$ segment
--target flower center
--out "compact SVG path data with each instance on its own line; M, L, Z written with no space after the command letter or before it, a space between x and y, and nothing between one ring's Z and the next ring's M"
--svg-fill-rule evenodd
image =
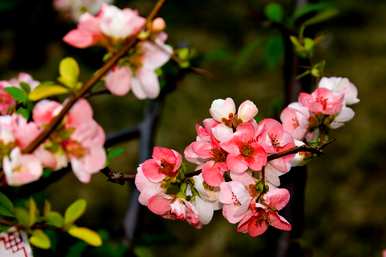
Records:
M161 160L160 168L160 172L170 177L175 175L173 169L174 171L174 165L170 163L165 160Z
M254 151L254 150L250 145L244 144L246 145L242 145L240 149L241 154L245 157L248 157L252 155Z
M297 119L296 118L292 118L292 125L294 129L298 128L300 125Z
M220 148L214 148L214 150L213 148L211 152L212 154L212 158L214 161L219 163L220 162L224 162L226 161L227 153L223 150Z
M73 156L77 158L81 158L87 154L87 149L83 147L80 143L74 140L67 140L62 143L63 147L66 151L68 153Z

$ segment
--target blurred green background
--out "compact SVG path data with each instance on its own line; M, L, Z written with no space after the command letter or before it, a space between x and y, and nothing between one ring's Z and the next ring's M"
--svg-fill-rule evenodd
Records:
M326 149L326 154L310 163L306 199L306 229L301 243L314 257L361 257L380 256L382 249L386 247L386 169L384 156L386 152L386 86L386 2L371 0L341 0L329 2L339 10L339 16L317 28L323 39L317 50L317 58L327 60L325 75L348 77L359 89L360 104L354 107L357 115L354 120L333 134L338 140ZM159 123L156 144L181 150L195 138L194 124L208 116L208 109L213 99L231 96L239 103L246 99L251 99L258 105L261 117L271 116L283 101L283 85L282 74L283 52L282 41L279 34L262 23L263 7L272 1L182 0L176 1L168 0L161 13L168 25L169 42L174 45L194 47L203 57L201 66L214 74L212 79L191 74L179 84L179 88L168 97ZM38 0L32 1L0 0L0 79L7 79L21 71L28 71L39 81L56 79L58 61L65 56L74 56L82 64L82 75L85 80L101 62L102 52L97 49L77 50L64 45L59 39L74 25L59 18L57 13L53 11L51 1ZM138 251L145 257L164 257L177 256L194 257L267 256L259 253L267 252L265 236L254 239L235 232L235 226L228 224L219 213L210 225L198 231L184 224L156 219L164 224L158 233L144 233L139 241ZM107 256L106 251L119 257L123 220L129 200L130 188L108 183L103 175L96 175L89 185L80 184L70 173L61 181L49 187L45 193L57 209L62 210L77 198L82 197L89 201L88 212L81 222L93 228L110 231L111 245L103 250L89 252L87 256ZM93 100L96 116L108 133L133 125L141 119L145 104L130 95L126 97L100 96ZM137 164L137 141L127 143L127 153L112 164L115 171L134 172ZM144 16L148 12L155 1L118 1L120 5L138 8ZM291 1L274 1L282 4L287 14L291 12ZM69 248L55 254L68 257L79 256L68 252Z

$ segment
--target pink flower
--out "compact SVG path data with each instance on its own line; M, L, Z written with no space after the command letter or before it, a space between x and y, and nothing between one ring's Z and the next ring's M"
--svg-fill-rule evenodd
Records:
M29 145L39 134L40 133L40 129L37 125L37 124L33 122L29 122L23 117L15 113L12 117L12 121L13 133L15 137L17 145L22 149Z
M289 133L285 131L282 125L277 121L273 119L265 119L260 122L260 124L263 128L263 132L258 136L258 141L262 146L268 154L278 153L292 148L295 146L294 141L292 137ZM281 158L270 161L270 164L280 171L283 172L288 172L291 167L290 163L293 158L293 155L288 155Z
M236 107L234 102L233 99L228 97L229 98L223 99L217 99L213 101L209 110L210 113L213 118L214 119L219 122L223 122L225 121L232 120L233 118L236 114Z
M68 162L67 156L65 155L64 151L51 152L45 148L47 144L47 143L39 146L33 153L34 156L39 159L43 166L51 169L55 171L63 168L67 166Z
M169 219L186 221L193 226L197 228L201 228L202 226L199 215L197 211L194 206L190 202L180 198L175 198L165 194L157 194L149 199L148 208L154 213L163 217L164 218Z
M247 122L253 119L257 115L258 111L257 107L256 106L252 101L248 100L246 100L239 106L237 114L238 118L243 122Z
M112 5L103 4L101 10L97 16L93 16L89 13L81 14L77 28L67 33L63 39L67 43L78 48L85 48L112 39L113 42L123 40L130 36L134 35L141 30L145 23L145 18L138 15L137 11L126 8L122 10Z
M251 203L250 209L241 220L237 227L237 231L243 233L247 233L251 236L254 237L258 236L262 234L267 230L269 225L281 230L287 231L291 230L291 224L284 218L278 214L278 211L285 207L289 200L290 196L288 190L284 189L276 189L271 190L264 195L262 204L258 203Z
M333 121L329 124L329 127L333 129L336 129L344 125L344 123L345 123L351 120L355 115L355 113L351 108L344 106L341 111L337 114Z
M229 141L221 144L221 146L225 151L229 153L226 161L229 168L231 172L238 173L243 173L249 168L252 170L257 171L261 170L267 161L267 154L263 147L256 141L256 137L258 136L259 130L254 123L250 122L248 123L243 123L238 126L234 134L233 138Z
M145 23L145 18L139 16L137 11L126 8L122 10L112 5L104 4L98 16L100 19L100 28L103 34L114 39L123 39L128 37L137 33L141 30Z
M6 150L7 146L12 145L14 144L15 138L13 130L13 117L9 115L2 115L4 116L0 116L0 147L2 147L3 151Z
M129 91L131 86L132 75L131 70L127 67L121 67L115 66L107 75L105 78L106 86L107 88L112 94L120 96L126 95Z
M304 137L309 127L309 119L310 115L308 109L296 102L292 103L281 112L280 118L283 125L284 130L285 130L295 139L302 140Z
M135 184L139 192L140 192L139 199L138 199L141 204L147 206L150 198L164 191L161 187L161 183L155 183L150 181L144 174L141 166L137 168L137 173L135 179Z
M43 170L42 166L40 162L34 155L28 154L21 154L20 148L15 148L11 151L9 158L8 156L4 157L3 162L3 168L6 179L8 185L13 186L18 186L33 182L37 180L41 177Z
M321 88L325 88L337 93L340 93L344 95L344 101L345 105L350 105L358 103L360 101L358 98L358 91L356 87L346 78L338 77L323 77L320 81L318 87Z
M32 114L33 121L39 126L43 126L47 124L60 112L62 108L61 104L55 101L47 100L42 100L37 103L34 108Z
M66 43L78 48L86 48L96 44L103 40L103 35L100 30L100 22L98 17L94 17L88 13L85 13L80 16L79 22L77 28L72 30L65 35L63 39Z
M106 86L114 95L124 95L128 93L131 88L135 96L139 99L156 98L160 92L160 87L158 77L156 73L156 70L165 64L169 60L172 53L173 52L171 47L164 44L166 37L162 37L166 33L162 33L156 38L155 42L149 42L145 41L138 44L136 53L128 60L132 66L116 67L111 70L105 78Z
M184 154L186 159L191 162L199 165L197 169L202 169L202 174L205 181L208 185L218 187L220 183L224 181L223 175L224 171L228 170L226 163L227 154L220 146L219 142L212 136L211 132L212 126L217 124L217 122L213 123L208 120L205 127L197 125L196 129L198 134L197 141L193 142L185 148Z
M340 112L343 106L344 96L342 93L336 93L326 88L317 88L312 94L304 93L300 93L299 97L299 101L302 105L306 107L312 112L317 114L334 115Z
M234 224L240 221L244 217L248 210L251 202L252 198L249 193L244 184L240 182L236 181L232 181L230 182L225 182L220 185L220 190L219 199L222 204L223 202L223 215L230 223Z
M162 147L154 147L153 150L152 159L146 160L141 166L141 167L146 178L147 178L152 182L156 183L162 181L166 177L175 177L177 174L181 164L182 158L180 154L174 150Z
M85 183L89 182L92 174L96 173L100 170L105 167L106 158L106 154L103 147L105 139L105 134L102 128L93 120L91 107L87 101L83 99L81 99L74 105L67 116L66 125L67 126L75 129L68 140L63 141L63 146L71 162L72 167L75 174L81 182Z
M3 115L10 114L11 110L15 107L16 103L12 96L7 92L5 91L3 85L2 87L2 83L0 83L0 114Z
M257 107L252 101L248 100L244 101L239 107L236 115L236 107L233 99L229 97L225 99L217 99L212 102L211 106L209 111L212 117L217 121L223 123L229 127L236 127L239 123L251 121L257 115L258 111Z

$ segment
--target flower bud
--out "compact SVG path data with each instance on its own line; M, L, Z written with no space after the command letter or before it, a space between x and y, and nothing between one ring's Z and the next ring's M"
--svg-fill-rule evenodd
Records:
M209 111L211 115L216 121L221 122L230 118L234 116L236 111L235 103L234 102L232 98L226 98L225 100L223 99L217 99L212 102L211 106Z
M243 122L247 122L254 118L257 114L258 113L258 109L255 104L251 101L250 100L246 100L239 106L238 111L238 118Z
M158 33L162 31L166 28L166 24L163 18L159 17L157 17L157 18L153 20L151 28L151 31L155 33Z

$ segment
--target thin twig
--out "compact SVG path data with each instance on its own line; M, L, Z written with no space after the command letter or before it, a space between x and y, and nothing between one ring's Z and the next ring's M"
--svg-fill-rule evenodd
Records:
M103 174L107 177L107 181L114 183L116 183L122 185L131 181L135 178L136 174L133 173L129 174L122 173L118 172L115 172L110 169L106 167L107 168L102 169L101 172Z
M99 70L97 70L91 78L85 82L81 89L72 96L69 99L64 105L60 113L52 119L52 120L40 134L22 151L25 153L29 153L33 152L36 148L48 138L50 134L54 131L71 108L80 98L84 97L87 92L118 62L120 58L124 56L128 51L130 49L138 42L137 36L143 28L144 30L145 24L140 31L129 38L122 48L117 51ZM159 0L152 10L147 18L147 22L151 21L157 15L165 1L166 0Z

